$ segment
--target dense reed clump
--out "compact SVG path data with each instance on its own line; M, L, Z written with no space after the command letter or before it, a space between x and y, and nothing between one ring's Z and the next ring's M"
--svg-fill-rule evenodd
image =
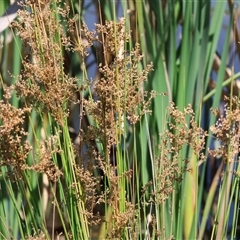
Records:
M55 4L61 5L61 2L43 1L25 1L23 9L18 12L19 18L12 25L23 42L25 52L22 57L22 70L20 75L15 76L16 82L11 88L17 95L25 107L21 111L21 106L16 110L10 104L1 102L1 108L8 108L14 115L9 122L5 121L5 116L11 118L10 114L1 115L3 124L2 132L8 128L6 135L1 135L1 146L5 155L2 166L16 166L25 174L24 183L27 187L22 187L18 193L20 197L24 195L24 202L28 203L28 209L23 217L33 225L32 231L24 232L20 223L21 234L29 236L43 231L47 239L50 233L54 239L55 228L63 228L65 236L79 236L74 238L88 239L89 235L87 219L83 214L85 207L82 198L72 204L73 193L72 186L75 186L74 193L78 197L83 188L77 183L75 163L75 155L68 131L67 119L69 115L69 106L78 90L76 79L70 76L64 65L64 51L72 51L70 40L64 32L65 25L72 23L67 21L69 9L65 4L58 8ZM75 221L79 225L69 228L70 221ZM17 126L24 122L28 131ZM24 143L27 137L32 141ZM16 177L17 182L21 177ZM10 150L6 151L6 145ZM46 182L44 176L48 176ZM10 153L12 158L7 157Z
M147 206L151 206L146 223L146 233L149 238L156 237L164 238L166 234L165 218L163 220L161 216L165 211L169 218L173 218L172 221L174 225L174 211L176 211L175 206L170 207L169 203L177 196L184 180L187 174L193 175L196 167L191 163L192 159L186 157L182 154L183 150L187 148L192 152L192 156L195 156L197 160L205 161L207 157L203 154L205 147L205 140L206 134L201 127L199 127L195 120L195 115L190 104L181 111L178 108L174 103L170 102L166 112L166 123L165 130L160 135L160 142L158 146L158 153L155 158L152 166L153 170L153 179L143 187L142 194L150 194L150 198L147 202ZM173 234L168 239L174 239Z
M56 20L56 16L67 17L69 8L52 10L51 2L45 2L44 6L32 1L25 3L33 10L31 14L25 10L19 11L19 21L14 23L13 26L30 52L22 61L23 69L13 88L24 101L28 113L35 109L43 121L48 117L55 133L48 135L46 139L36 139L38 148L34 150L34 165L23 165L22 170L31 170L37 173L45 173L50 180L59 181L63 188L68 192L67 199L54 199L56 205L61 201L68 201L69 196L74 196L74 204L80 215L81 221L86 222L85 228L90 224L102 225L101 235L109 239L131 236L137 236L141 230L141 222L138 210L144 211L145 206L140 207L141 202L135 201L136 195L131 195L129 191L136 177L132 167L133 161L126 158L128 150L126 140L128 130L136 126L144 115L151 112L149 108L152 99L158 95L155 91L150 92L144 91L144 84L148 77L149 72L154 69L150 63L144 70L140 70L143 58L139 44L132 49L126 49L130 40L130 35L125 29L125 19L121 19L117 22L107 22L103 25L96 24L96 31L90 32L84 24L81 31L86 40L80 39L78 35L73 45L63 32L63 22ZM160 157L155 159L155 180L156 184L154 191L150 193L155 204L162 204L173 193L175 182L181 182L187 167L187 163L179 164L180 152L184 145L190 145L197 155L201 152L203 143L200 130L194 121L194 113L189 105L182 114L172 103L168 109L169 119L168 130L161 135ZM67 138L63 133L69 112L69 103L77 90L76 80L65 73L63 54L63 49L79 52L83 58L88 55L88 47L101 45L103 50L103 57L98 68L100 78L92 81L92 94L87 98L82 98L80 104L84 107L84 116L94 121L85 129L80 129L80 147L68 154L73 147L71 142L60 142ZM99 206L104 206L104 217L95 211ZM32 149L28 142L26 146L25 160ZM69 21L71 27L68 32L73 34L73 22ZM84 91L90 84L84 84L79 88ZM66 177L72 170L72 177L70 181ZM103 171L104 177L96 175L99 171ZM186 117L190 119L189 127L187 127ZM73 231L65 231L65 234L72 235ZM57 157L61 156L61 162L56 161ZM85 238L90 233L86 229ZM24 116L21 111L19 117ZM153 213L152 217L158 218ZM26 131L21 133L27 135ZM63 162L67 159L67 164ZM61 181L59 176L63 176Z
M64 10L59 8L53 10L52 3L47 1L43 4L29 1L25 4L33 10L31 14L25 10L19 11L19 20L13 26L30 52L22 61L23 69L14 86L18 96L24 99L25 105L37 111L43 122L46 114L51 119L49 123L54 127L55 136L49 135L49 141L42 142L36 150L35 165L27 168L37 172L46 173L50 179L59 180L59 176L63 175L63 182L67 182L68 191L75 195L74 202L87 224L97 224L104 222L107 230L105 234L109 238L119 238L124 235L127 228L131 226L131 232L134 232L133 227L135 223L135 207L127 194L125 184L132 178L132 170L127 166L122 154L125 150L120 146L125 136L127 127L138 122L145 113L150 112L148 108L155 93L148 93L143 90L144 82L152 68L151 64L143 71L138 70L143 57L140 53L140 48L137 43L133 50L126 50L125 45L129 40L130 36L125 30L125 20L121 19L118 23L108 22L104 25L96 25L96 31L90 32L83 24L82 32L85 38L83 42L78 35L74 46L63 32L63 22L56 20L56 16L66 17L68 13L68 7ZM90 126L84 131L80 131L81 146L86 145L88 150L79 154L76 150L69 155L68 148L72 149L72 144L68 141L66 149L65 142L61 142L66 136L61 137L62 133L67 122L69 100L72 98L77 89L75 79L68 76L64 68L63 49L77 51L83 57L87 55L87 48L94 44L103 45L104 57L111 55L112 61L104 61L99 64L100 78L95 81L92 87L94 96L81 100L85 113L93 119L94 124ZM95 205L105 203L105 218L93 214ZM56 162L56 155L61 156L61 161L68 161L67 166L60 170L51 171L53 166L64 166L64 163ZM96 169L101 170L106 179L102 187L100 178L93 174ZM70 168L72 172L73 180L65 179ZM112 149L117 149L118 154L111 154ZM87 84L79 88L84 90ZM69 29L69 33L73 34L73 30ZM73 26L73 21L67 22ZM104 191L99 194L99 188ZM75 156L79 155L75 163Z
M162 94L164 99L166 94L153 91L145 91L149 73L154 71L152 62L144 67L144 57L149 59L151 54L144 56L140 44L133 41L124 18L95 25L96 31L89 31L86 25L76 26L76 17L69 19L70 9L66 4L60 1L53 2L49 0L39 1L28 0L24 4L24 9L19 11L19 19L11 25L23 41L25 51L22 56L22 69L20 74L12 77L16 78L16 83L9 88L4 86L3 91L5 95L0 102L0 165L3 169L2 174L8 171L7 180L24 183L14 193L8 189L7 198L12 199L19 227L15 236L21 235L22 239L53 239L58 235L64 234L66 239L91 239L91 231L97 224L99 238L104 239L173 239L174 234L182 237L188 230L183 234L181 222L185 217L183 212L189 207L194 216L199 204L197 197L197 180L189 183L188 178L196 180L198 168L206 159L204 151L207 134L200 128L191 104L179 109L174 103L166 101L168 108L163 104L161 109L158 99ZM222 155L225 163L233 162L239 153L238 141L239 137L239 102L237 98L232 98L233 108L226 105L225 116L221 116L211 129L214 135L222 144L219 149L209 151L214 157ZM98 61L98 77L92 81L81 81L72 75L71 69L65 66L67 53L80 56L82 76L86 79L85 57L88 56L90 47L95 50ZM74 145L69 133L68 118L70 114L70 105L77 93L80 97L79 101L73 102L80 105L80 127L78 135L78 143ZM163 60L164 77L168 79L165 61L162 57L163 52L158 52L154 63ZM20 101L19 108L10 105L12 95L15 91ZM158 141L154 150L151 140L155 137L149 133L149 128L157 132ZM193 198L192 206L185 206L184 199L179 198L187 195ZM151 122L152 109L158 111L158 106L163 112L155 114L157 121ZM239 171L228 171L237 176ZM10 234L0 233L10 239ZM18 193L19 203L14 201ZM42 180L47 176L47 184ZM150 121L154 126L147 126ZM148 144L147 149L142 146Z
M63 126L68 114L68 109L69 99L72 99L77 89L76 80L70 77L64 71L64 64L62 54L64 49L70 50L71 45L70 41L66 36L63 30L63 24L55 18L58 16L65 17L68 15L69 8L62 9L60 8L53 10L51 1L39 2L27 1L23 5L24 9L18 11L18 21L13 22L12 26L23 41L24 47L27 51L22 62L23 68L20 75L16 76L17 80L15 84L12 88L16 91L18 97L24 99L24 103L29 114L34 108L44 119L44 115L50 113L51 117L59 124ZM49 178L57 180L61 173L52 161L53 156L60 153L60 149L57 143L58 134L55 136L47 136L47 139L41 139L42 143L38 144L39 148L34 150L34 166L26 168L38 172L45 172ZM27 151L24 157L26 159L31 151ZM29 7L31 9L31 13L25 9ZM16 111L24 111L17 108ZM23 132L21 134L27 134Z
M59 124L63 125L64 118L68 117L68 103L69 99L72 99L76 90L76 80L64 72L64 64L63 53L64 49L70 50L72 45L69 38L65 34L63 28L64 27L63 22L57 20L57 16L66 18L69 12L69 8L65 7L65 9L59 8L53 10L53 3L50 1L40 2L28 1L24 4L32 9L32 13L25 10L20 10L18 13L19 17L17 22L15 22L11 25L17 30L17 34L21 37L27 50L27 54L22 62L23 66L23 69L15 86L18 96L25 98L25 102L27 105L31 105L41 114L49 112L52 116Z
M155 95L155 92L150 93L143 91L143 85L147 78L148 73L152 70L152 64L148 65L146 69L142 71L139 70L139 65L143 57L140 53L139 44L132 50L126 50L126 44L129 40L130 36L125 30L125 19L120 19L118 23L112 22L107 22L103 25L96 24L96 31L90 33L84 25L83 31L87 41L97 45L101 44L103 48L105 60L108 55L112 57L111 61L103 61L98 67L100 77L92 82L93 95L88 99L83 99L82 103L85 109L85 113L93 119L93 124L84 131L80 132L81 142L87 146L86 152L80 156L80 162L90 170L84 170L82 176L92 171L97 166L103 173L106 178L103 188L104 190L98 197L98 204L104 201L109 216L105 216L105 223L108 229L106 233L109 239L122 237L127 228L132 229L128 231L134 232L133 227L135 223L135 207L131 202L127 195L125 182L132 178L132 170L127 167L123 154L128 149L122 149L121 145L125 140L126 130L130 125L134 125L140 121L142 115L150 111L148 109L152 99ZM92 203L97 202L92 199Z

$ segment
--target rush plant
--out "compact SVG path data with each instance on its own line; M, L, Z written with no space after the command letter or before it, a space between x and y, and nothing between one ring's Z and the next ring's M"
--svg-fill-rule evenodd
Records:
M235 25L237 14L231 2L216 1L214 6L208 1L150 1L101 1L84 4L75 1L45 0L41 1L29 0L20 3L18 17L2 35L2 46L0 50L1 71L0 100L0 165L1 169L0 184L0 239L57 239L61 237L68 239L202 239L206 237L213 239L233 238L237 237L239 200L239 167L238 163L239 147L239 109L238 86L235 81L240 76L228 67L228 54L233 34L238 31ZM84 15L91 7L99 18L94 30L89 30L84 20ZM229 16L221 58L217 54L217 46L224 17ZM95 79L88 78L88 56L92 53L97 72ZM205 189L206 171L211 171L214 176L210 185ZM217 74L217 81L211 81L211 74L214 70ZM217 170L207 168L217 165ZM213 141L217 147L210 148ZM120 11L123 17L116 18ZM225 105L219 105L224 99Z

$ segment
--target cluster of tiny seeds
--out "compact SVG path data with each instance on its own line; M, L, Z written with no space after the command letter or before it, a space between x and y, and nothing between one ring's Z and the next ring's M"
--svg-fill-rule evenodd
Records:
M10 94L11 89L5 88L5 101L0 99L0 166L8 166L11 172L11 176L14 176L14 180L23 178L21 173L24 168L25 170L25 162L29 153L31 152L32 148L29 142L26 141L27 132L24 131L23 126L25 115L30 112L30 108L26 108L20 109L16 108L10 104L8 100L9 100Z
M192 148L195 154L201 159L206 159L202 152L205 146L205 139L206 133L198 126L194 119L194 113L191 106L189 105L183 110L185 111L181 111L173 104L175 103L170 103L168 110L169 121L168 124L169 130L167 130L161 134L161 145L159 145L160 153L160 157L155 160L156 172L156 183L155 202L162 203L169 197L173 190L174 182L182 180L182 174L187 171L187 161L184 159L181 160L180 152L183 147L187 145ZM183 161L182 168L179 164L179 161Z
M219 117L215 125L211 126L210 130L211 130L213 134L216 139L217 140L221 142L221 146L217 149L211 150L209 150L209 152L212 156L217 157L222 156L225 163L226 162L230 162L235 160L237 155L240 153L239 143L240 135L239 123L240 121L240 102L238 98L236 97L232 97L231 101L228 97L224 97L226 102L224 109L224 115L219 115L219 111L213 111L214 114ZM232 106L230 109L230 101Z
M52 142L56 142L56 138L52 136L46 144L42 144L42 146L35 155L34 158L37 162L35 165L29 166L26 162L29 155L32 151L32 147L30 143L26 140L28 133L24 130L23 125L25 121L25 116L31 112L31 108L16 108L10 104L8 100L10 95L11 88L5 88L6 93L5 96L5 101L0 99L0 162L0 166L7 166L9 170L9 175L12 180L16 181L22 179L22 171L29 169L29 170L33 170L36 172L42 172L46 173L50 180L57 180L61 173L52 161L52 155L59 152Z
M22 61L23 66L23 70L17 81L15 86L18 96L25 98L27 105L31 105L39 112L48 112L59 124L63 125L63 119L68 116L68 100L73 98L74 94L77 90L76 80L70 77L64 73L64 65L62 55L62 51L63 47L69 50L73 49L69 37L65 36L61 23L56 20L55 15L60 14L67 16L69 9L63 10L58 9L53 12L49 2L43 7L34 1L26 2L26 6L30 7L34 13L33 14L25 10L19 11L19 15L18 22L14 22L12 25L17 31L24 43L30 50L31 55L27 55L24 61Z
M96 101L83 99L83 103L87 112L96 120L97 127L101 132L97 136L101 139L107 139L108 148L117 143L118 139L116 137L119 130L123 131L122 125L125 117L133 124L139 121L142 115L149 111L148 108L151 102L151 99L156 95L153 93L142 92L142 85L145 80L146 81L148 73L152 70L152 64L148 65L145 70L139 72L138 64L141 62L142 58L139 45L137 45L133 51L128 53L122 50L122 55L117 55L113 48L115 44L114 38L108 38L108 41L103 41L104 48L111 53L116 55L111 64L99 65L99 71L101 75L101 78L94 82L93 90ZM98 25L96 31L100 36L102 32L106 34L114 31L114 23L105 23L107 24L102 26ZM122 29L125 22L121 21L116 24L116 29ZM123 35L118 36L118 41L122 41L121 37L126 41ZM93 128L88 130L92 132ZM127 116L123 116L126 112Z
M26 169L34 171L40 173L44 173L47 175L48 179L52 181L56 181L63 175L62 173L52 160L53 156L57 154L59 154L62 152L58 149L57 142L57 136L50 136L49 138L40 144L41 145L40 147L37 151L35 155L35 162L32 166L27 166Z

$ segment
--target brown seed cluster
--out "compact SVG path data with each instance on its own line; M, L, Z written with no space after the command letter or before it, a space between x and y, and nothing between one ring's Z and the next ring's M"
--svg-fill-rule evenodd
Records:
M33 148L31 144L27 141L27 137L28 133L24 130L23 125L25 121L25 117L31 112L31 108L27 107L23 108L17 108L13 106L9 103L10 92L12 88L5 88L5 100L0 100L0 162L0 166L7 166L9 171L8 174L12 180L17 181L22 178L22 172L27 169L32 170L36 172L42 172L46 173L50 180L57 180L61 173L52 161L53 154L58 153L57 147L53 145L53 140L56 141L56 138L52 137L39 149L37 153L33 153ZM25 162L30 154L32 155L35 163L31 166Z
M98 193L100 178L101 177L95 176L94 177L93 171L91 171L85 168L80 166L76 166L76 174L78 183L81 185L81 193L77 196L77 200L82 200L85 204L85 211L84 213L87 217L89 224L93 225L97 225L103 222L103 217L98 214L95 213L95 209L100 207L98 206L104 202L104 196L99 194ZM74 190L75 186L74 185L70 187Z
M34 171L38 173L44 173L47 175L48 179L52 181L56 181L63 175L62 173L57 166L53 161L53 157L57 158L57 154L59 154L62 152L58 149L57 142L57 136L51 136L46 140L39 145L41 145L40 147L35 154L35 163L30 166L27 166L26 169Z
M9 167L9 172L14 179L12 180L21 179L22 177L22 171L25 167L25 162L29 153L31 152L32 148L29 142L26 141L27 132L24 130L23 125L25 119L25 115L30 112L30 108L26 108L20 109L16 108L9 103L10 93L11 89L5 88L5 100L0 100L0 166L5 166Z
M152 64L148 65L145 70L139 71L139 64L143 57L140 53L140 48L138 44L136 45L134 50L129 52L129 51L124 50L124 46L118 46L121 44L116 44L116 38L118 43L122 41L128 41L129 37L127 33L121 31L124 27L125 21L122 20L117 23L109 22L104 25L96 25L96 32L92 32L91 39L99 39L93 36L97 34L100 35L105 34L106 36L104 41L100 41L103 45L103 49L109 54L113 56L112 62L104 65L100 62L99 70L101 77L93 83L94 96L92 97L96 100L82 100L86 110L96 121L97 129L88 129L92 132L91 136L96 136L101 139L106 139L108 147L118 142L117 137L123 133L124 129L123 129L125 118L127 119L133 124L139 121L142 115L149 111L148 108L153 97L154 97L154 93L143 92L142 88L144 81L146 81L148 73L152 70Z
M12 25L17 31L19 35L24 42L26 48L30 49L31 55L27 55L22 62L23 66L23 70L15 86L18 96L24 97L27 105L31 105L41 114L45 112L50 113L55 120L60 124L63 125L63 119L69 114L67 109L69 100L72 98L77 89L76 80L64 73L63 50L66 49L71 49L71 43L68 37L64 33L62 21L57 21L57 15L67 16L69 9L63 10L52 10L50 2L40 8L38 4L32 1L25 4L30 7L33 13L23 10L19 11L19 17L18 22L14 22Z
M213 150L209 150L209 152L212 156L217 157L222 156L225 163L235 161L237 156L240 152L239 144L240 134L239 124L240 120L240 102L238 97L232 97L231 99L225 95L225 101L227 102L224 107L224 114L220 115L218 110L212 113L219 117L215 125L211 126L210 130L211 130L216 140L220 141L221 145L218 149Z
M39 233L35 233L33 234L35 235L31 236L26 237L26 240L46 240L47 238L45 234L39 230Z
M161 144L159 145L160 153L160 157L155 160L156 188L156 192L154 193L156 202L163 203L170 195L174 189L175 182L182 182L182 176L187 170L187 163L186 159L181 159L181 151L184 147L189 146L200 159L206 159L202 152L205 146L205 139L206 133L199 127L197 125L194 118L195 116L193 111L190 105L185 108L183 112L178 109L174 104L175 103L170 103L170 106L168 108L168 117L169 115L168 128L170 128L161 134Z

